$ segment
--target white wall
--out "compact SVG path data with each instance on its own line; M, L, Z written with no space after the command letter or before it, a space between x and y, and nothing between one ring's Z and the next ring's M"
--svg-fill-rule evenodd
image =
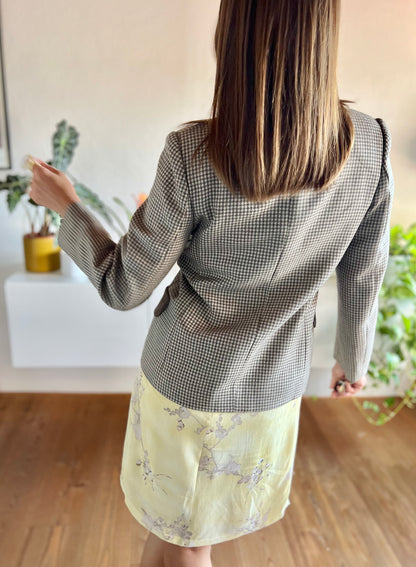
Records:
M64 118L80 132L80 140L70 171L92 189L100 193L108 203L114 195L119 195L133 208L132 193L148 192L153 181L158 158L168 132L187 120L208 116L210 107L215 70L212 40L216 17L216 2L196 0L154 0L150 2L141 0L91 0L87 2L80 0L41 0L36 2L14 0L3 4L2 19L5 69L13 171L23 172L21 164L24 155L29 152L45 160L51 158L51 139L57 123ZM8 246L0 246L0 263L5 264L22 258L20 237L27 224L22 210L10 216L2 203L1 210L1 242L8 236Z
M117 194L133 208L132 193L149 192L166 135L184 121L209 116L215 73L213 37L220 0L88 0L37 0L12 0L2 3L2 37L13 172L23 172L21 165L24 154L30 153L45 160L51 158L51 138L57 123L65 118L80 131L80 142L69 171L109 202ZM396 199L393 212L393 223L408 224L416 219L415 173L416 163L416 77L416 45L413 26L416 19L416 4L411 0L368 0L363 2L349 0L343 2L339 67L340 97L358 101L353 107L385 120L393 135L392 163L396 181ZM23 265L21 238L27 227L23 210L9 215L0 193L0 267L1 285L5 277ZM24 370L11 368L3 297L0 306L0 390L30 380L61 379L71 370ZM116 380L122 390L127 388L135 372L122 369L87 369L81 379L113 384ZM0 171L3 179L9 171Z
M392 134L391 162L395 180L396 192L392 215L392 223L407 226L416 221L416 36L415 32L416 16L416 2L412 0L343 0L342 4L340 48L338 67L340 97L357 101L352 107L385 120Z

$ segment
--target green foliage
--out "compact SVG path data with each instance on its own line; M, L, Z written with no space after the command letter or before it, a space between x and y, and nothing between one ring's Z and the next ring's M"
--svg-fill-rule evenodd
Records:
M53 153L52 166L61 171L66 172L69 164L70 164L73 158L75 149L78 144L79 134L73 126L69 126L65 120L63 120L57 125L57 129L52 139Z
M397 225L391 228L390 235L390 255L395 256L400 256L404 255L410 257L413 269L414 271L416 268L416 223L413 223L406 232L401 225Z
M46 211L50 216L51 221L51 225L57 228L59 228L61 220L61 218L59 214L52 210L48 209Z
M362 405L363 405L363 408L368 409L370 409L376 413L378 413L380 410L379 406L376 403L365 400Z
M27 176L11 175L7 175L6 180L0 182L0 191L7 191L7 202L9 211L13 212L20 201L21 197L25 194L30 184L31 179Z
M390 384L392 380L396 387L400 386L401 379L416 375L416 222L406 230L400 224L392 227L390 233L390 255L387 269L379 295L379 307L373 353L368 372L375 382ZM407 406L412 407L412 400L416 400L416 386L414 381L410 389L405 392ZM363 402L363 408L378 412L377 405L370 402ZM389 415L381 413L378 417L376 424L383 424L389 419ZM385 399L385 405L390 408L394 402L394 397Z
M60 216L54 211L44 208L44 214L40 225L35 231L35 217L30 215L29 210L26 205L38 208L38 204L28 197L27 193L31 182L31 177L18 175L7 175L6 180L0 182L0 190L7 191L7 202L9 211L13 212L19 203L22 203L28 216L32 233L38 233L44 235L52 233L50 229L53 226L59 229L60 221ZM65 119L58 124L52 139L53 153L53 160L45 162L62 171L66 171L68 165L72 160L79 136L76 130L72 126L68 126Z
M73 183L75 189L83 204L89 207L98 214L113 228L122 236L126 232L126 228L115 212L100 199L98 195L74 178L68 171L68 166L72 161L79 139L79 134L75 128L68 124L65 119L58 123L52 138L52 146L53 158L46 163L67 174ZM29 212L28 204L37 209L39 206L27 194L32 178L28 176L14 175L7 175L6 180L0 182L0 191L7 191L7 203L9 211L13 212L19 203L23 204L30 223L32 233L51 234L51 227L59 228L61 220L60 216L55 212L45 208L41 225L35 232L35 218ZM113 198L127 213L128 210L119 198ZM113 219L117 221L118 227L114 224Z

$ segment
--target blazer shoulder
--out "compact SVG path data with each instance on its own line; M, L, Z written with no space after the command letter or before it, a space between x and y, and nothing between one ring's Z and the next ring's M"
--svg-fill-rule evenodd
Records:
M355 152L361 155L361 160L366 161L377 161L382 160L383 164L389 155L391 146L391 133L383 118L375 118L368 114L359 111L355 109L348 108L350 116L354 126L354 140Z
M186 163L194 150L204 138L207 132L207 126L201 122L190 124L185 124L177 129L170 131L166 136L165 141L164 152L177 167L179 164L178 160Z
M381 135L379 121L382 119L372 117L371 115L364 113L355 109L348 108L349 113L354 126L358 131L368 135Z
M190 166L194 152L202 144L208 133L208 120L202 121L203 120L189 124L185 124L175 130L170 132L167 137L167 141L172 145L176 145L179 149L184 163L186 166ZM204 160L204 153L202 152L201 156Z
M174 132L178 139L181 146L186 148L187 147L192 147L200 143L206 136L208 132L208 120L202 120L200 121L196 121L192 123L186 123L174 131Z

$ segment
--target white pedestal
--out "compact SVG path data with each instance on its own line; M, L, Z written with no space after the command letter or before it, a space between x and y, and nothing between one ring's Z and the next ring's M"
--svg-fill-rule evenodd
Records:
M153 315L153 310L162 296L165 288L174 278L178 270L176 265L154 291L148 300L136 308L128 311L120 311L112 309L103 302L95 288L82 272L69 276L63 275L61 271L45 274L17 272L5 280L5 294L12 363L16 368L35 367L139 367L142 349Z

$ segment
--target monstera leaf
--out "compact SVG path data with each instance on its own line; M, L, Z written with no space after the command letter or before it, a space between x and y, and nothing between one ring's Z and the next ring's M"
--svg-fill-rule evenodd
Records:
M71 163L75 149L78 144L79 134L73 126L69 126L66 120L62 120L57 126L57 129L52 139L53 151L53 158L51 164L52 166L61 171L66 172L69 164Z
M25 176L13 175L7 175L6 180L1 182L0 183L0 191L4 190L8 192L7 197L7 202L9 211L12 212L14 211L22 196L25 195L27 189L30 184L31 179Z

